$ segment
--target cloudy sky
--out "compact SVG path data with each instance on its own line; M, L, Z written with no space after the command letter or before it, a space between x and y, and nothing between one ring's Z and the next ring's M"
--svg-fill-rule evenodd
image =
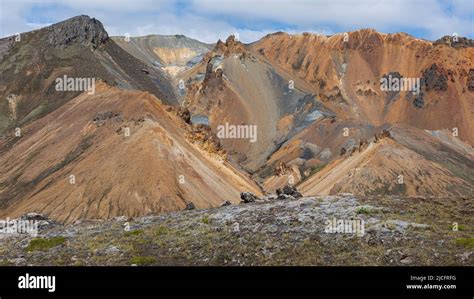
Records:
M88 0L0 0L0 36L3 37L39 28L81 14L85 14L100 20L110 35L123 35L127 33L133 36L151 34L182 34L211 43L235 33L245 42L252 42L271 32L284 31L292 33L309 32L328 34L356 30L362 28L374 28L379 31L389 33L403 31L420 38L434 40L442 36L457 33L474 39L474 0L247 0Z

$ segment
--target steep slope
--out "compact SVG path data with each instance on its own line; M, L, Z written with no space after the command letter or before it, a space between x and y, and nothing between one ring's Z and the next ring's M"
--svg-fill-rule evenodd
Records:
M473 189L468 187L473 173L465 166L473 164L469 127L473 119L474 101L468 76L473 60L472 42L463 38L459 44L433 43L416 39L405 34L386 35L370 30L362 30L348 34L347 43L342 34L330 37L307 34L293 36L282 33L270 35L251 45L243 45L230 37L225 43L220 41L201 63L178 77L186 82L186 88L180 92L184 104L199 121L205 121L216 133L224 123L244 125L253 124L258 128L258 139L253 143L241 138L221 139L223 145L234 159L252 173L268 192L306 180L306 184L330 184L330 189L314 189L326 194L346 191L364 195L389 192L393 177L405 173L412 181L395 193L410 195L434 195L438 192L445 196L474 195ZM448 156L442 158L436 153L443 148L441 140L431 140L427 143L411 142L405 140L425 140L425 129L456 132L456 137L450 141L461 145L466 150L453 160ZM354 152L363 152L370 144L396 133L397 141L384 141L384 147L378 147L370 167L374 174L362 175L353 171L360 162L352 162ZM407 77L416 75L419 80L419 90L382 90L380 83L382 78L412 79ZM322 169L331 173L333 162L351 167L340 166L327 182L319 182L321 175L312 180L307 180ZM361 189L355 187L355 182L342 186L338 177L353 175ZM385 164L387 157L400 157L404 155L414 159ZM420 158L418 175L406 162L415 163ZM381 180L380 186L372 186L374 178ZM429 184L438 184L441 191ZM435 177L424 179L431 174Z
M474 72L474 50L472 41L461 37L457 43L448 37L432 42L417 39L405 34L384 34L369 30L360 30L351 33L334 35L330 37L310 34L290 35L283 33L272 34L249 46L253 54L293 80L297 88L315 95L333 115L324 114L281 145L259 170L260 179L266 190L272 191L289 183L297 184L306 179L304 185L309 194L347 192L358 194L377 193L383 194L387 189L374 190L372 179L379 178L385 188L395 173L407 171L411 168L402 161L394 164L383 162L385 154L393 158L403 147L404 154L413 158L416 153L420 155L420 175L416 190L399 190L401 194L435 195L438 183L445 188L448 181L454 186L459 184L459 188L446 188L442 194L474 196L473 189L465 187L472 182L472 172L465 169L466 165L473 165L472 147L474 136L471 128L474 121L474 91L472 87ZM331 162L335 160L344 165L355 159L352 154L363 150L374 140L374 136L383 137L385 130L390 127L390 134L396 133L396 142L388 142L381 148L375 147L383 153L373 158L377 163L370 164L371 170L378 175L365 176L351 168L335 167ZM443 136L450 136L450 143L462 144L463 151L453 160L449 156L443 157L450 165L443 163L437 151L445 151L442 140L432 140L427 143L417 142L426 139L425 130L448 132ZM384 90L381 84L383 78L395 78L401 80L419 79L420 89L404 90L404 88ZM421 181L432 172L438 177L433 181ZM347 184L338 184L341 176L353 176L351 180L345 178ZM405 130L399 130L392 124L406 124ZM336 171L338 175L328 177L323 181L323 175ZM410 173L411 179L415 180L415 173ZM319 185L311 190L308 185ZM347 162L342 163L346 156L350 157ZM416 158L409 163L418 164ZM437 163L435 167L429 163ZM389 153L393 150L393 157Z
M210 46L181 36L152 36L132 38L127 42L121 37L110 39L99 21L81 16L39 30L23 34L20 41L10 38L0 40L0 216L16 217L26 212L39 212L59 221L70 222L84 218L110 218L121 215L136 216L186 209L217 207L227 200L236 204L240 192L248 191L261 195L261 188L271 192L286 185L296 185L306 195L349 193L361 195L380 195L474 197L474 157L472 128L474 124L474 54L471 40L463 39L456 43L447 37L433 43L401 34L386 35L368 29L335 36L272 34L251 45L244 45L231 36L224 42L218 41L210 52ZM383 78L407 79L420 78L420 92L381 89L380 82ZM58 90L57 79L65 76L83 80L95 79L94 90Z
M78 16L42 29L21 34L19 42L13 37L0 39L0 132L22 126L31 121L47 114L78 95L84 91L84 86L73 85L67 90L58 91L56 80L66 78L74 80L82 80L78 83L103 81L122 88L144 90L151 92L167 103L176 103L176 90L169 79L159 70L148 67L143 63L123 50L110 38L99 21L85 16Z
M310 176L321 169L331 161L345 155L349 155L354 151L367 147L369 140L373 139L376 134L380 135L386 126L376 127L360 121L339 119L334 117L328 117L322 116L316 120L280 146L268 159L265 164L259 170L260 177L264 178L263 183L266 190L273 191L289 183L296 184Z
M427 132L422 134L416 129L408 127L396 127L391 129L393 135L389 138L384 138L376 142L370 142L367 147L350 155L334 160L318 173L310 177L299 185L299 189L306 195L349 193L364 195L378 195L386 194L408 196L430 196L434 197L465 196L472 196L474 192L474 152L471 147L456 140L450 140L448 136L443 143L436 137Z
M206 53L213 49L213 45L206 44L182 35L148 35L139 37L111 37L117 44L130 54L144 62L150 66L162 69L173 76L191 67L200 61Z
M246 50L246 46L237 41L231 36L224 42L219 41L214 50L205 57L201 63L178 77L186 83L186 88L182 91L183 105L189 109L193 115L199 116L207 121L215 133L219 131L219 127L228 124L232 126L255 126L257 133L255 138L224 138L220 140L233 158L250 171L255 171L261 167L272 152L277 149L280 144L322 115L319 111L331 114L322 103L315 100L314 96L294 88L285 75L278 72L270 65L259 59Z
M423 129L436 130L458 128L461 139L472 145L474 141L474 133L471 129L474 124L474 56L473 41L462 38L456 43L448 37L434 43L414 38L404 33L384 34L369 29L365 29L349 33L326 36L309 34L293 35L278 33L267 36L250 47L255 54L290 73L294 78L296 85L301 81L306 82L299 87L315 94L321 99L341 118L354 118L375 125L381 125L385 123L404 123ZM381 79L390 75L394 78L420 78L421 93L413 95L412 91L382 90L380 85Z
M239 192L250 191L259 194L259 189L248 177L225 161L225 156L218 153L207 151L193 139L192 129L175 114L173 107L165 107L150 93L122 90L99 83L95 95L82 94L46 116L26 126L22 138L13 136L0 142L0 148L4 150L0 158L1 167L0 174L0 216L15 217L27 212L38 212L59 221L70 222L80 219L110 218L118 215L137 216L184 209L191 202L198 208L219 206L226 200L236 203L239 199Z

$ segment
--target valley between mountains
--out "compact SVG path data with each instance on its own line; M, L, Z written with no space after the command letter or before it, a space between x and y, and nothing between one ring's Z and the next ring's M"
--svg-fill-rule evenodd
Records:
M0 236L0 264L11 265L474 265L474 40L445 36L436 41L422 40L404 33L387 34L368 29L333 35L272 33L248 45L231 36L210 45L182 35L109 36L100 21L86 16L78 16L41 29L0 40L0 218L36 220L40 222L39 236L7 235ZM325 222L330 219L362 219L366 227L363 238L352 234L327 234ZM419 84L415 90L381 88L381 79L409 82L413 77ZM222 135L222 125L236 130L232 136ZM64 78L63 90L58 90L58 78Z

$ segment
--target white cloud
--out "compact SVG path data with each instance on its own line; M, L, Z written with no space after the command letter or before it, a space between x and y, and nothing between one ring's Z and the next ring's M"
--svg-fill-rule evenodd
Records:
M205 12L212 15L219 14L238 17L246 20L261 19L271 20L310 27L319 24L335 25L343 30L355 30L361 28L374 28L380 31L391 32L395 28L420 29L428 32L428 38L437 38L443 35L450 34L457 32L462 35L472 36L474 5L472 0L452 0L449 4L453 6L452 11L445 11L446 2L435 0L361 0L356 1L348 0L296 0L292 1L274 0L258 0L222 1L217 4L215 0L192 0L196 10Z
M86 14L101 20L110 35L121 35L128 33L132 35L159 34L183 34L210 43L216 42L218 38L225 39L228 35L238 32L242 41L251 42L270 32L285 31L292 33L307 31L329 34L341 31L355 30L361 28L372 28L384 32L403 31L426 32L426 38L433 39L456 32L465 36L473 37L473 28L474 0L452 0L443 2L439 0L360 0L356 1L342 0L243 0L236 1L224 0L194 0L187 2L178 2L185 7L176 6L177 1L167 0L27 0L0 0L0 36L5 36L38 28L52 21L56 22L80 14ZM239 27L235 26L231 20L239 20ZM38 19L30 20L30 15L35 15ZM33 10L39 6L44 8L38 11ZM452 9L446 10L447 5Z

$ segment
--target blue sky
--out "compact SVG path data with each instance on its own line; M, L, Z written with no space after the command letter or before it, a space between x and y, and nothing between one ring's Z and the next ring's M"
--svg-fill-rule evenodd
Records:
M473 20L474 0L253 0L241 0L237 1L225 0L103 0L0 0L0 36L6 36L39 28L81 14L85 14L100 20L110 35L123 35L127 33L133 36L151 34L183 34L210 43L236 33L243 42L252 42L271 32L284 31L291 33L309 32L329 34L356 30L362 28L373 28L382 32L390 33L404 31L416 37L433 40L445 35L457 34L474 38Z

